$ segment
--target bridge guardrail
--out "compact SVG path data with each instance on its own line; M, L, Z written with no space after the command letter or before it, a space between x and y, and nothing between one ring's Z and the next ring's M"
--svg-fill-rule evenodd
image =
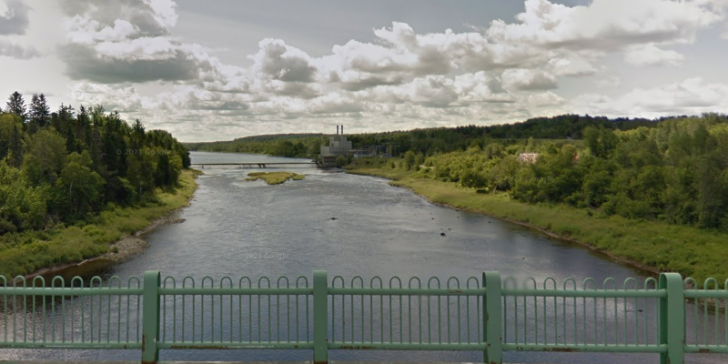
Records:
M436 276L424 282L415 276L405 282L397 276L386 281L377 276L366 281L357 275L348 281L338 275L330 281L325 271L315 271L311 282L304 275L292 280L282 276L274 282L266 277L215 280L206 276L197 284L194 278L188 276L179 281L172 277L161 278L160 272L149 271L141 278L129 278L124 286L118 276L105 280L95 276L86 282L76 276L68 284L60 277L54 277L48 287L41 276L28 281L21 277L10 280L0 275L0 348L141 349L143 363L158 361L160 349L241 349L264 348L313 350L315 363L328 362L328 350L443 350L482 351L485 363L502 363L502 351L529 351L655 353L660 355L661 363L684 363L685 353L728 353L728 280L721 289L715 278L706 280L701 290L691 278L683 280L677 273L665 273L641 282L628 277L619 287L615 279L607 278L599 288L593 279L586 279L579 284L571 278L558 285L554 278L545 278L540 285L534 277L520 283L513 278L502 279L498 272L487 272L461 281L453 276L442 283Z

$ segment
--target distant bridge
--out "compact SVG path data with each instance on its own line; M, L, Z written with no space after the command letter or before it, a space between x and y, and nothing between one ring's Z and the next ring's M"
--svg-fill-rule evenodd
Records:
M247 162L243 163L194 163L190 165L196 166L200 166L204 168L206 166L233 166L252 167L267 168L268 166L289 165L316 165L316 162L271 162Z

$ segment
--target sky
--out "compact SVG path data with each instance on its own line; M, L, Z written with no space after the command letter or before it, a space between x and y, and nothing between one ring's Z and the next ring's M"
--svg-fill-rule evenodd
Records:
M356 133L463 125L490 125L569 113L650 118L728 111L728 0L420 0L318 1L279 0L0 0L0 99L18 90L28 101L34 93L45 93L53 110L64 104L79 106L103 105L106 111L118 111L128 122L138 118L150 129L167 129L179 140L191 142L225 140L252 135L286 133L334 133L337 125L344 125L347 133Z

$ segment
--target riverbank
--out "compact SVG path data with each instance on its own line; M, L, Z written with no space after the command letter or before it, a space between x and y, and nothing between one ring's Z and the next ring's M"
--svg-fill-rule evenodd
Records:
M158 226L170 223L181 222L176 213L189 204L197 186L195 179L201 172L194 170L185 170L180 176L180 186L173 191L159 191L156 196L156 201L133 207L109 207L88 223L64 227L46 231L34 231L5 236L0 244L0 274L10 277L21 275L28 277L47 275L85 265L102 264L109 265L123 261L141 252L147 244L141 237Z
M728 254L728 247L724 242L728 234L655 222L630 220L617 216L604 217L593 214L588 210L559 205L533 205L513 200L505 193L479 193L474 189L464 188L454 183L444 182L425 177L420 173L370 166L355 166L347 169L347 173L376 176L391 179L390 185L406 188L436 204L480 213L534 229L549 236L583 246L603 254L623 264L654 274L661 272L679 272L685 277L694 277L699 284L709 277L716 277L720 283L728 276L728 267L725 263L725 258Z

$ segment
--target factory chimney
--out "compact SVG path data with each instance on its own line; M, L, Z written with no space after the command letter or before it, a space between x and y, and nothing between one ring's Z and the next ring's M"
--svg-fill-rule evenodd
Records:
M337 130L336 135L339 135L339 125L337 125Z
M345 126L341 125L341 135L344 135L344 127Z

